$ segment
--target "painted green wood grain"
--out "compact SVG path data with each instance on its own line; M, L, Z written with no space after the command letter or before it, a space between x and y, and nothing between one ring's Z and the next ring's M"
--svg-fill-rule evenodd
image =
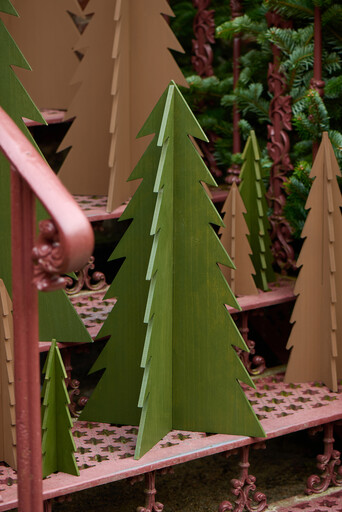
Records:
M17 12L16 11L9 0L0 0L0 12L16 16L18 16Z
M7 30L1 19L0 20L0 105L15 122L32 143L35 144L33 139L22 118L25 117L45 124L45 122L38 110L16 76L12 66L17 66L29 70L29 65ZM0 245L2 249L0 261L0 276L4 280L6 287L10 294L12 287L11 264L11 219L10 196L10 167L6 158L1 153L0 158ZM0 5L0 12L17 16L16 12L9 0L1 0Z
M154 239L146 277L150 282L150 286L144 319L148 326L141 366L145 367L139 402L142 412L135 454L135 458L139 458L158 442L165 435L172 429L172 323L173 311L172 304L173 282L173 186L173 145L168 142L162 148L154 188L154 192L158 194L151 230ZM174 98L169 87L162 122L162 126L172 118L173 104ZM168 127L172 133L173 127L172 121ZM159 222L161 217L163 221L161 226Z
M31 68L0 19L0 104L35 147L39 150L34 140L22 119L24 117L46 124L40 113L16 76L11 66L15 65L28 70ZM59 341L82 342L92 342L91 338L64 291L60 290L52 293L39 293L39 317L40 339L46 341L55 338ZM11 259L11 214L10 191L10 172L8 160L1 153L0 158L0 244L2 248L0 262L0 274L11 296L12 282ZM1 0L0 7L0 12L17 15L9 1ZM40 205L36 215L40 219L47 215Z
M48 341L53 335L56 340L60 342L85 343L90 343L93 341L82 321L64 290L59 290L51 292L38 292L39 316L39 337L40 341Z
M138 406L139 395L144 371L140 368L147 326L144 322L145 310L148 296L149 284L145 279L152 246L153 238L150 233L156 197L153 191L161 150L157 146L157 140L155 136L130 177L131 180L143 179L120 220L133 220L109 259L126 258L107 293L106 297L117 297L118 300L102 327L98 337L110 336L109 340L90 372L105 369L82 414L81 419L118 423L139 424L141 412ZM165 103L166 94L164 94L150 115L139 135L145 136L158 132L160 126Z
M66 374L61 354L54 339L51 345L43 371L45 374L45 378L42 391L42 443L43 465L43 478L54 472L59 471L75 475L79 475L79 471L76 463L74 452L77 450L71 433L72 421L68 407L70 402L65 383Z
M260 161L260 152L254 130L251 131L243 152L243 156L244 162L242 166L240 175L241 181L239 188L240 193L247 211L245 218L249 231L248 238L252 252L251 258L255 271L254 279L257 287L264 291L269 290L268 283L275 281L275 276L272 266L271 241L269 233L270 225L267 216L266 190L262 180L262 171Z
M149 322L144 351L145 370L139 405L143 407L135 457L140 457L166 433L172 408L172 428L257 436L263 436L264 432L242 390L238 380L254 386L232 345L248 349L224 304L239 307L217 264L232 266L232 262L220 242L211 224L222 225L222 221L200 182L215 185L214 180L190 140L189 135L205 140L205 136L176 86L173 82L169 87L158 143L162 150L155 187L158 196L151 233L155 236L147 276L151 280L145 320Z

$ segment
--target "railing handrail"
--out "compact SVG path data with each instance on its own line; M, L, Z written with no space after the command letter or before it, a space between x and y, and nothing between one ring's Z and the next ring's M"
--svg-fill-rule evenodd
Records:
M18 484L18 512L43 512L42 479L42 457L40 395L40 379L38 315L38 305L37 288L41 290L53 290L63 286L64 280L60 274L81 268L88 260L92 253L94 237L90 224L70 194L65 188L43 158L4 110L0 106L0 149L10 162L11 188L12 287L13 309L16 415L17 476ZM36 242L35 209L35 200L36 196L40 201L53 219L41 221L39 225L39 236Z
M62 273L82 268L92 254L94 242L94 236L90 224L70 193L66 189L39 153L5 111L0 106L0 148L10 162L43 205L51 216L57 228L59 241L61 248L61 258L58 269Z

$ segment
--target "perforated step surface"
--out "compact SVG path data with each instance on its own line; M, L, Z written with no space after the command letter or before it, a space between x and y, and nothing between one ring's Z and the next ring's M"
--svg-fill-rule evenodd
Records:
M139 461L133 458L138 430L136 426L114 426L107 424L76 421L73 431L77 448L76 459L81 473L79 477L60 473L54 474L44 480L43 487L45 499L67 494L98 485L134 476L209 455L232 450L261 440L253 438L218 434L210 435L198 432L172 431L144 456ZM266 432L269 439L342 419L342 394L332 393L322 383L288 384L283 383L283 374L259 378L255 381L256 389L246 389L247 395ZM15 507L17 503L16 473L3 465L0 469L1 496L0 511L7 510ZM299 509L287 509L293 512Z

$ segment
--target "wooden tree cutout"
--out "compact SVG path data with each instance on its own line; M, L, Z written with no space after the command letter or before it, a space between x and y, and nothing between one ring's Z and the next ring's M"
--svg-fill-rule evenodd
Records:
M166 0L148 0L144 2L140 0L104 0L100 2L90 0L84 14L94 13L92 20L79 41L77 49L86 48L85 55L74 78L74 83L80 83L79 89L68 110L67 117L76 117L60 148L72 147L60 171L60 178L72 193L85 194L108 194L108 211L113 210L133 194L137 185L126 181L146 148L148 140L135 140L138 132L171 78L184 86L186 82L168 49L182 50L161 13L173 15Z
M232 266L231 261L214 231L212 225L222 226L222 220L203 188L201 182L211 185L216 185L209 171L190 140L189 135L202 140L207 139L174 82L169 87L158 143L163 148L154 190L158 195L151 232L155 236L147 276L151 283L145 316L148 326L142 361L145 370L139 401L142 413L137 442L136 457L140 457L164 435L171 427L176 429L251 435L265 435L238 381L253 385L233 346L246 350L246 346L224 304L239 307L217 264Z
M268 283L275 281L275 276L272 267L271 240L268 232L270 227L267 215L267 205L265 195L266 191L262 179L262 172L260 162L260 152L254 131L251 131L243 152L243 156L244 162L240 173L241 183L239 189L241 196L247 211L245 218L249 231L249 242L252 252L251 258L255 271L254 281L257 287L264 291L268 291Z
M42 391L42 442L43 464L43 478L54 472L60 471L75 475L80 475L76 462L74 454L76 447L72 436L71 429L73 425L68 406L70 402L65 382L67 376L61 355L55 339L51 345L43 371L45 374L45 378Z
M220 228L219 232L221 243L229 255L236 269L225 266L221 267L222 272L228 283L233 293L237 295L252 295L258 293L252 276L255 272L250 256L251 250L248 241L248 228L243 215L246 211L237 186L234 181L229 193L222 209L225 226Z
M14 121L32 143L35 144L33 139L23 120L23 117L36 121L44 124L44 120L14 72L13 67L28 70L30 69L29 65L12 38L1 19L0 20L0 105ZM0 276L5 282L8 291L11 295L11 215L10 192L10 173L9 164L6 158L0 152L0 192L1 196L0 205L0 219L1 223L0 238L0 244L2 248L0 262ZM17 17L18 15L9 0L0 0L0 12L8 14Z
M18 76L26 89L40 108L53 108L66 109L70 103L72 97L75 92L69 85L78 63L77 57L72 50L79 37L79 32L70 15L69 11L80 16L82 12L78 0L13 0L13 5L21 17L17 20L13 20L11 16L4 22L19 46L24 52L33 70L32 74L22 70L18 70Z
M91 370L93 372L106 368L105 371L82 412L81 419L114 423L138 424L140 419L140 411L137 407L143 372L140 366L147 326L143 322L148 294L149 284L146 280L146 272L151 251L153 239L150 232L156 199L153 189L161 151L157 144L157 136L155 136L130 177L131 180L143 179L119 220L133 219L129 227L112 254L110 259L126 257L117 275L106 294L106 298L118 297L117 303L108 316L99 333L98 337L111 336ZM165 104L166 93L164 94L152 112L138 136L148 136L159 131Z
M153 239L147 271L147 278L150 282L144 318L147 328L134 336L125 337L126 351L142 355L141 363L144 370L138 405L142 408L135 458L139 458L173 428L185 430L193 430L262 436L264 433L238 381L253 385L233 346L248 350L224 304L239 307L217 264L233 265L212 228L212 224L222 225L221 219L201 184L216 185L191 141L188 135L207 140L173 81L154 113L154 121L158 121L157 145L161 150L159 160L155 139L151 144L151 156L144 155L141 161L147 171L157 170L154 190L157 195L153 216L151 232ZM129 230L139 216L143 216L147 201L135 200L136 194L130 204L134 204L134 220L122 240L121 250L115 256L123 256L122 248L126 249L127 259L141 257L140 252L133 253L133 232ZM104 393L113 393L113 386L107 376L107 387L95 395L93 406L90 399L81 418L99 421L104 414L109 422L122 422L116 415L112 420L110 410L97 417L96 399ZM125 261L116 279L121 275L120 286L140 289L133 274L124 274ZM128 304L123 303L121 311L123 328L129 330L129 322L142 322L142 318L133 319ZM128 365L121 372L132 372L133 367ZM162 118L159 110L165 102ZM121 304L119 299L114 311ZM140 171L135 177L143 176Z
M310 175L314 180L306 205L309 213L301 235L305 240L297 263L301 268L295 287L295 294L298 295L291 320L294 324L287 346L288 349L292 348L285 378L286 382L322 381L333 391L338 391L337 380L342 378L342 302L340 298L342 291L342 244L340 234L342 230L342 223L340 207L342 206L341 196L336 176L341 175L327 132L325 132Z
M16 444L16 429L15 406L14 375L14 357L13 330L12 303L5 286L0 278L0 308L1 312L0 329L0 345L1 343L0 354L1 377L0 384L0 405L1 409L0 420L0 459L10 465L13 469L17 469Z
M1 20L0 21L0 104L32 143L39 150L24 122L23 117L42 123L46 123L14 72L11 66L20 67L26 70L30 69L27 62ZM59 341L86 342L92 341L85 327L63 290L49 293L39 293L39 304L40 340L45 341L50 340L54 337ZM10 173L9 164L6 158L0 153L0 243L2 248L0 262L0 276L4 281L10 296L12 288L11 252L11 214L10 191ZM0 0L0 12L17 16L16 12L9 0Z

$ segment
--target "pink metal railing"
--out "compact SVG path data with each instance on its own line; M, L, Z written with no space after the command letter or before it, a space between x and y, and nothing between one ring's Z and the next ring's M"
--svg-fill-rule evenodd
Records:
M88 261L93 249L93 231L88 221L73 199L41 156L7 114L0 107L0 148L11 164L12 240L13 300L16 414L18 481L19 512L43 512L42 487L40 398L40 383L37 288L46 291L64 286L64 279L59 276L63 273L79 269ZM36 196L51 215L52 220L45 220L40 223L40 235L35 246L35 200Z

